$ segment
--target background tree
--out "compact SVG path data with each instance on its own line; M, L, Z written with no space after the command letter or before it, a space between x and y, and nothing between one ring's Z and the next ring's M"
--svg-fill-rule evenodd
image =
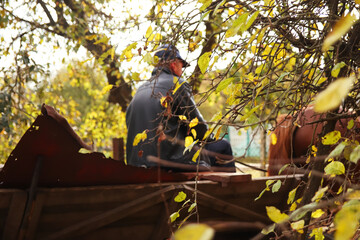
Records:
M23 97L21 98L31 100L26 102L22 101L22 108L12 107L10 111L6 105L6 111L12 112L7 116L8 126L2 130L0 137L1 144L0 149L0 158L3 164L16 144L35 118L40 112L40 108L43 103L53 106L63 115L78 134L89 144L93 146L95 150L103 153L108 157L112 157L112 138L126 138L125 114L119 105L110 104L107 100L107 93L111 87L107 83L105 79L106 75L97 64L86 62L74 61L65 66L53 77L48 80L43 80L35 86L23 88ZM23 115L24 111L28 114Z

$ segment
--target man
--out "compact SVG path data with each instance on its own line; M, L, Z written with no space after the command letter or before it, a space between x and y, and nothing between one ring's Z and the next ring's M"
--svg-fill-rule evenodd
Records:
M178 50L174 46L166 44L158 48L155 54L160 60L152 73L152 77L138 89L126 112L126 121L128 132L126 149L127 163L131 165L149 167L158 165L157 163L151 162L148 157L152 156L175 163L190 164L196 164L192 159L198 148L198 145L191 150L186 151L184 144L186 137L191 136L194 141L202 141L208 128L202 116L196 107L192 96L190 87L181 77L183 69L189 65L180 55ZM232 151L229 143L223 140L217 142L205 145L205 148L231 157ZM200 164L203 166L210 166L217 165L215 157L208 154L200 154ZM198 119L198 124L189 128L189 121ZM234 169L234 163L231 163L226 166Z

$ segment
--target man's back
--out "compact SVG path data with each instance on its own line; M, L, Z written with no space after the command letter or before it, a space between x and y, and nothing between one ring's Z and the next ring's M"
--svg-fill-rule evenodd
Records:
M187 134L187 127L179 121L178 115L183 115L188 116L190 120L196 117L201 121L198 127L199 136L202 136L206 130L206 125L201 123L203 120L201 115L195 107L188 89L184 84L178 89L176 94L171 94L174 87L174 77L180 84L184 81L174 76L167 68L161 70L155 69L151 80L140 86L128 108L126 116L126 120L128 128L127 151L127 158L128 164L139 166L150 166L155 165L146 161L146 156L150 155L159 156L164 159L178 162L189 163L189 157L183 155L184 146L165 140L158 144L159 130L159 125L166 135L172 137L176 137L177 139L184 140ZM141 142L136 146L133 146L134 139L137 134L142 132L147 129L147 137L145 141ZM169 104L170 111L161 104L161 98L167 96L170 98Z

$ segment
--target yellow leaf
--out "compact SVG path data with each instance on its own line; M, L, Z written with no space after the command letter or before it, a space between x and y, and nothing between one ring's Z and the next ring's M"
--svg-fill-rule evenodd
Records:
M293 202L290 207L289 210L289 211L293 211L296 210L297 206L297 203L295 202Z
M187 196L186 193L185 193L182 191L180 191L176 197L174 199L175 202L181 202L185 200Z
M185 146L186 148L190 146L193 142L194 141L192 136L187 136L185 139Z
M325 39L323 44L322 51L327 51L329 48L331 46L336 42L344 35L348 32L357 19L355 15L349 14L343 17L337 22L332 30Z
M141 133L138 133L135 137L133 142L133 146L137 146L140 141L142 141L146 140L147 136L148 129L147 131L147 129L145 130Z
M207 52L205 53L199 57L198 62L198 64L202 74L204 74L205 73L210 61L211 52Z
M350 200L349 202L345 203L342 207L342 208L335 216L334 221L336 229L335 235L335 239L338 240L348 240L353 239L354 235L356 232L359 226L360 214L360 201L358 200Z
M292 229L293 229L300 233L303 233L304 223L306 222L303 220L302 220L295 222L291 223L291 225Z
M199 151L198 149L194 155L193 154L192 161L195 162L196 162L198 157L199 157L200 152L200 148Z
M355 191L351 191L348 196L348 199L360 199L360 191L358 190L353 190Z
M185 121L187 120L186 116L182 115L180 115L178 116L180 120Z
M343 192L343 186L341 185L337 192L337 194L339 194Z
M149 26L146 32L145 37L148 38L149 38L153 31L151 26Z
M180 216L179 212L176 212L172 214L171 213L170 218L171 222L173 222Z
M317 211L312 212L311 217L314 218L318 218L322 216L325 212L323 210L319 209L315 210Z
M209 128L204 135L203 140L204 140L211 134L214 129L215 128Z
M137 42L135 42L131 44L124 49L121 55L122 60L123 59L126 58L127 61L130 61L133 56L132 52L131 51L131 50L136 48L137 44Z
M351 118L347 125L347 129L349 129L349 130L353 128L354 126L354 120L352 119Z
M167 97L162 97L160 100L161 106L164 106L162 107L167 108L168 104L166 100L165 102L166 98Z
M340 131L334 130L336 131L333 131L328 133L323 137L322 138L322 144L325 145L331 145L335 144L341 139L341 135Z
M219 113L214 114L211 120L209 121L214 122L220 120L222 117L222 112L217 112Z
M185 83L185 81L180 84L178 83L180 82L176 82L175 87L172 93L175 94L178 89Z
M223 126L220 126L217 131L215 135L215 139L219 139L222 127Z
M195 129L191 129L191 132L194 138L195 140L197 136L197 133Z
M105 94L110 91L113 87L113 85L108 85L106 86L102 89L101 94Z
M173 83L175 84L179 82L179 78L175 76L173 76Z
M155 36L155 42L159 43L161 41L162 37L163 36L159 33L156 33Z
M341 103L342 101L347 95L351 89L352 85L354 81L354 77L350 77L346 78L340 78L330 84L325 90L321 92L315 97L314 104L314 110L319 113L323 113L337 108Z
M311 237L315 236L315 240L324 240L323 230L320 226L320 228L314 228L311 233L310 236Z
M213 239L215 232L212 228L204 224L188 224L183 227L177 230L174 234L174 239L177 240L209 240Z
M275 133L272 133L270 137L271 139L271 144L274 145L277 143L277 137Z
M281 211L275 207L271 206L266 206L267 215L273 222L278 223L282 222L288 219L290 217L287 214L279 212Z
M189 124L189 127L192 128L196 126L199 122L198 118L196 116L194 119L193 118Z

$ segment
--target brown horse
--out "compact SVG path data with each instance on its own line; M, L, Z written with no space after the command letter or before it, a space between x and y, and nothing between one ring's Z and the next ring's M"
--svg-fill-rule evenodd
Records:
M306 160L312 145L316 145L319 140L318 137L325 123L317 121L321 118L321 115L315 113L312 107L309 107L299 113L297 119L295 119L289 115L280 115L277 120L278 125L272 133L276 135L277 143L274 145L270 142L269 153L269 160L268 175L277 175L282 166L293 163L296 165L301 166L305 165ZM359 135L354 135L353 130L352 132L347 129L347 125L350 119L342 119L336 122L335 130L340 131L342 137L359 139ZM356 129L360 123L356 120ZM288 170L282 173L290 173Z

